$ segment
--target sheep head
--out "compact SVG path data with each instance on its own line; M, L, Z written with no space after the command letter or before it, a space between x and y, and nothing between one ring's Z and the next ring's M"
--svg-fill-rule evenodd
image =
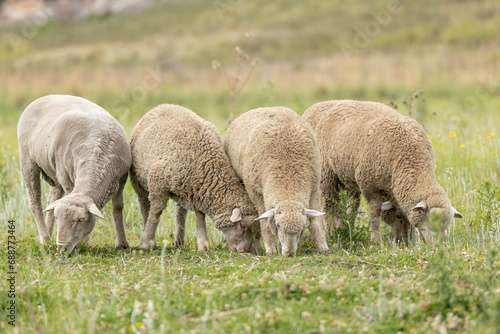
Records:
M457 211L452 205L438 206L430 206L426 201L421 201L414 206L408 214L408 218L412 226L418 229L421 239L427 243L434 243L434 233L431 227L431 221L435 219L440 219L439 232L444 234L449 229L449 225L453 218L463 218L463 215Z
M393 206L391 202L387 201L387 202L382 203L382 214L381 219L387 224L391 227L393 236L398 243L407 242L409 237L408 232L410 228L410 224L408 220L403 211L399 207ZM410 236L411 239L411 233Z
M314 210L308 209L300 202L291 200L287 200L277 204L275 208L269 210L262 214L258 219L273 219L274 223L273 225L272 220L270 226L273 234L278 236L282 249L282 255L291 257L295 256L300 238L302 234L308 226L308 218L324 215L324 213Z
M95 223L97 217L104 219L104 217L91 198L82 194L75 193L53 202L43 212L54 211L54 218L58 221L57 236L57 252L71 254L76 246L82 242L86 236L90 234L94 227Z
M256 253L253 243L253 239L252 228L253 220L251 215L243 215L240 208L234 208L231 214L230 220L232 224L221 229L224 234L229 246L230 251L236 251L240 253Z

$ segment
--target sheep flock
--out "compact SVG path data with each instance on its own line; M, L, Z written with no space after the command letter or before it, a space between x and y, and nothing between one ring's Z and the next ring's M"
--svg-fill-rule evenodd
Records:
M111 200L115 232L115 247L128 249L129 245L125 234L123 190L128 177L137 196L143 220L143 230L139 248L147 251L156 247L155 234L169 199L175 201L175 246L184 247L187 211L192 210L196 217L196 236L199 251L210 251L205 217L209 216L217 229L222 231L231 251L272 255L295 256L300 239L307 238L313 241L319 254L328 254L327 235L347 222L340 220L338 204L341 192L346 191L353 200L350 211L358 211L362 195L367 202L372 242L382 242L381 220L391 227L394 242L403 244L416 235L424 242L433 242L438 233L446 234L453 218L462 218L436 179L433 149L424 129L414 120L381 103L345 100L319 102L307 109L302 116L287 107L258 108L242 114L231 123L223 141L216 127L192 111L177 105L163 104L146 113L134 128L128 141L124 128L103 108L83 98L65 95L49 95L35 100L23 111L18 124L19 156L22 174L27 188L28 202L35 219L41 243L51 242L54 227L57 221L57 251L63 254L71 254L78 245L86 240L93 229L97 218L104 219L101 209ZM41 177L51 186L47 206L42 206Z

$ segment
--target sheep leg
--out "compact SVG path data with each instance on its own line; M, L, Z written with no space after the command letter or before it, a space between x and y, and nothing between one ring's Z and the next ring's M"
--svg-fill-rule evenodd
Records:
M371 232L371 242L381 242L382 240L380 229L381 212L382 198L375 196L374 197L364 196L367 200L369 207L370 220Z
M196 230L197 238L198 250L201 251L207 251L210 249L210 245L208 239L206 227L205 216L206 215L201 212L197 211L195 211L196 219L196 225L197 229Z
M123 190L125 186L128 175L126 173L120 180L120 184L116 195L112 200L112 207L113 217L115 228L115 247L119 249L125 249L129 247L126 237L124 225L123 211L124 205L123 194Z
M145 229L147 220L149 214L150 208L149 194L136 180L136 176L131 170L130 175L130 181L134 190L137 194L140 207L141 213L143 220L143 229Z
M63 197L64 193L64 191L61 186L62 185L56 184L58 185L52 185L49 193L49 197L47 202L47 206L48 206L57 200L58 200ZM47 212L46 223L47 229L50 237L52 236L54 227L55 220L54 217L54 213L53 211L49 211Z
M261 223L261 232L263 241L266 252L266 254L271 255L276 255L277 253L276 247L275 244L275 236L272 232L272 230L270 224L274 224L274 220L275 219L272 218L268 219L262 219L260 225ZM264 212L263 210L262 213Z
M20 160L22 175L26 184L30 208L35 218L41 243L50 242L50 235L45 222L43 213L41 193L40 167L34 162L28 159L23 159L22 156Z
M342 224L342 219L334 216L333 214L337 213L337 207L336 202L340 201L339 194L339 184L340 182L337 176L329 168L324 166L323 168L324 174L321 181L322 205L322 209L326 214L325 218L326 232L330 234L332 230L341 226Z
M323 221L323 216L316 217L310 217L309 231L310 231L312 238L316 245L318 252L324 254L328 253L329 251L326 241L325 232ZM315 191L311 196L310 204L310 208L316 210L320 211L320 198L319 191Z
M175 223L176 227L175 242L175 246L181 248L184 246L185 236L186 225L186 221L188 210L187 210L178 203L175 203Z
M254 229L253 232L255 237L256 243L259 243L259 245L256 245L256 249L261 248L260 246L260 242L256 239L262 239L264 243L266 254L273 255L277 254L275 243L275 236L272 232L270 224L274 224L274 219L261 219L260 222L260 228ZM256 192L250 192L249 195L255 207L260 215L266 211L264 201L262 195Z
M151 192L149 200L151 204L145 228L142 237L142 243L140 249L144 250L148 250L156 248L155 234L159 221L161 215L164 209L166 208L168 200L168 196L167 199L160 195L154 196Z

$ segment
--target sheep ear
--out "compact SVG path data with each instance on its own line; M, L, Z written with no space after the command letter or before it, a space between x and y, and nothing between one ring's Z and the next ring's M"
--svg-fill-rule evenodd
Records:
M388 211L394 208L394 207L390 201L385 201L387 202L383 202L381 207L382 211Z
M89 211L89 212L98 217L102 219L106 219L105 218L100 211L96 206L94 203L89 203L91 204L88 204L87 208Z
M463 215L459 212L452 206L452 210L454 214L454 218L463 218Z
M254 220L256 220L265 219L274 217L275 213L275 209L271 209L265 212L259 217Z
M320 216L325 215L325 213L310 209L305 209L306 215L308 217L316 217Z
M240 208L234 208L232 212L232 216L230 217L230 221L233 223L237 222L242 220L241 212Z
M413 209L412 207L412 211L416 212L417 211L423 211L427 210L427 204L424 202L423 201L419 202Z
M48 206L45 210L42 211L44 212L53 211L57 205L60 200L57 200L55 201Z

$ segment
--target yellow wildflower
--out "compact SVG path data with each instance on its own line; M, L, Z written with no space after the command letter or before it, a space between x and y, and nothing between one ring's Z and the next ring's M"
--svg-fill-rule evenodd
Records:
M455 133L452 131L448 134L450 134L450 138L454 138L455 137Z
M460 147L461 149L465 148L465 145L461 145Z
M136 327L138 328L142 327L142 321L141 323L140 321L136 323Z
M430 135L428 135L429 140L431 138L433 137Z

